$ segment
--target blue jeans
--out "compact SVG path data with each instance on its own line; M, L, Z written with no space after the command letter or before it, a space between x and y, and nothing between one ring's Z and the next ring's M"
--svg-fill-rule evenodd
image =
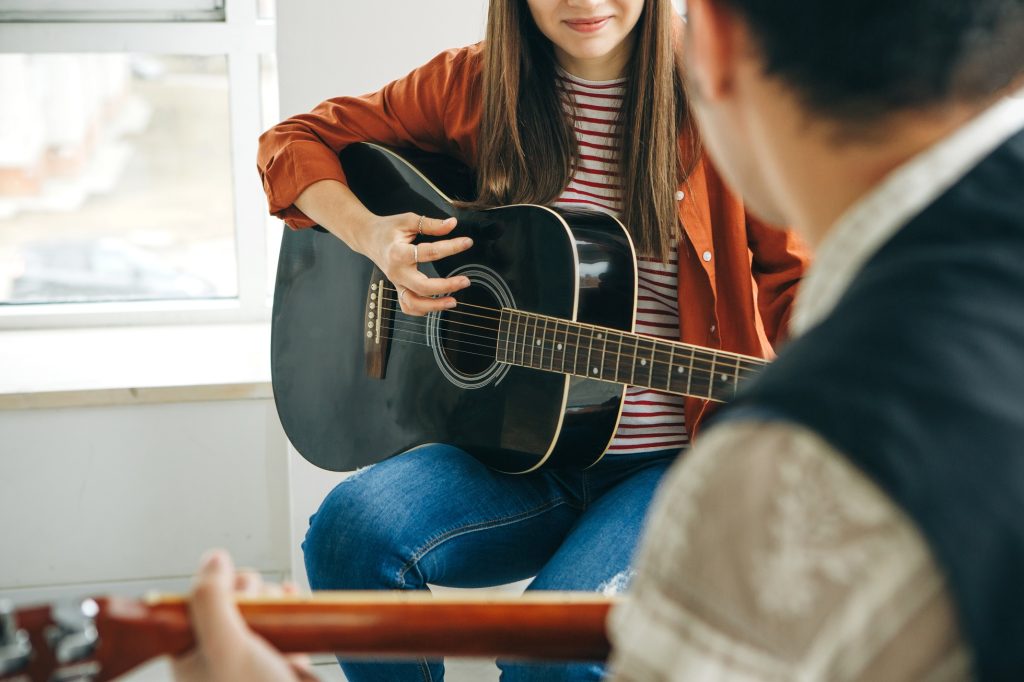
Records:
M427 583L453 587L478 587L500 585L536 576L528 590L623 591L631 576L630 563L653 492L677 451L609 457L587 471L537 472L518 476L495 472L453 445L429 444L354 473L334 488L311 519L303 548L308 579L314 590L351 589L426 589ZM443 662L422 660L417 662L340 662L349 682L387 682L443 680ZM548 680L600 680L604 672L602 664L515 664L499 662L503 681Z

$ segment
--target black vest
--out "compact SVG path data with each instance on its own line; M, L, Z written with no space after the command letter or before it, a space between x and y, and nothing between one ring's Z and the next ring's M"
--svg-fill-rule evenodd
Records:
M715 422L754 416L795 422L814 430L876 482L917 523L945 577L958 612L961 630L973 651L975 672L981 679L1024 680L1024 132L1005 143L886 243L857 275L831 315L783 349L778 358L732 404L721 411Z

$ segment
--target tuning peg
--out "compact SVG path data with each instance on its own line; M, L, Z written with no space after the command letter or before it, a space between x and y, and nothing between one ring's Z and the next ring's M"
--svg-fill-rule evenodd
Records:
M92 598L81 601L60 603L52 607L51 616L54 623L47 631L47 639L59 664L75 663L91 657L94 653L98 639L98 635L94 622L95 617L99 611L98 605Z
M13 604L8 600L0 600L0 676L12 674L24 669L28 664L32 655L32 649L28 633L17 626Z

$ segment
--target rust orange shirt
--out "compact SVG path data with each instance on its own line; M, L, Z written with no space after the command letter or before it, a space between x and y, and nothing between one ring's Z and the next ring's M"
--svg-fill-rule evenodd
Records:
M271 212L296 230L315 224L292 204L309 185L326 178L346 182L337 153L351 143L365 141L450 155L473 169L476 165L477 137L482 106L482 52L480 44L444 52L428 63L370 95L329 99L309 113L289 118L264 133L260 139L258 165ZM808 252L793 233L769 227L749 216L739 198L730 192L709 162L704 158L679 189L679 216L685 238L679 240L678 262L680 339L684 342L762 357L771 357L773 343L784 337L797 285L808 263ZM686 401L686 422L694 436L708 408L706 401L691 398ZM687 140L679 140L682 150Z

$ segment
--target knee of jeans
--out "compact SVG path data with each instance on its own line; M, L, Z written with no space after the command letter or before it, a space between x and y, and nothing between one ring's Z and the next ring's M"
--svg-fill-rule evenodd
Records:
M336 486L329 494L311 519L302 546L304 561L310 585L313 589L390 589L398 587L393 576L397 575L399 569L387 565L395 553L391 548L395 541L387 523L380 496L358 485L350 485L351 477Z

